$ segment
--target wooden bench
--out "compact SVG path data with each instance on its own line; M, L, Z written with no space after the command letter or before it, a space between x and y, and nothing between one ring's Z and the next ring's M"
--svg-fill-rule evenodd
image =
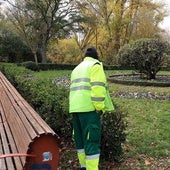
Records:
M59 160L59 150L58 141L59 137L55 133L42 119L17 91L0 71L0 170L36 170L40 169L55 170L57 169Z

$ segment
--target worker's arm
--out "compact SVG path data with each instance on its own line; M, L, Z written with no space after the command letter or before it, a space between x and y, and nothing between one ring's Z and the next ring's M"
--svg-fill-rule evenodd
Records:
M105 85L106 83L106 78L102 65L98 64L96 64L92 67L90 76L91 82L91 99L94 106L97 112L98 111L104 111L105 107L105 103L106 89Z

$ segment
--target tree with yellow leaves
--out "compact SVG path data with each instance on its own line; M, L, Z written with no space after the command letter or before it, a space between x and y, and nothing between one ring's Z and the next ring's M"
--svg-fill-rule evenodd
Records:
M82 39L78 42L83 50L87 45L92 44L96 46L99 49L100 55L106 64L115 64L118 62L116 56L120 48L125 44L137 39L144 38L149 38L158 37L161 31L159 24L163 19L165 15L164 4L160 3L153 2L152 0L142 0L144 1L138 0L84 0L83 2L79 1L78 2L81 13L88 18L88 22L86 21L82 26L83 28Z

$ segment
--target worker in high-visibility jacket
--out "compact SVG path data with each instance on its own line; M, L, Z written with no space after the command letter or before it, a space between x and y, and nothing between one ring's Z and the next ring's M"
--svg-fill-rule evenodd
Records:
M110 111L115 110L111 100L108 89L107 83L106 76L104 72L102 63L98 59L98 54L95 47L89 47L85 54L84 60L72 71L71 76L71 81L69 99L69 112L72 113L73 121L74 138L76 146L77 152L78 157L81 169L92 170L98 170L99 161L100 153L101 126L100 118L102 113L106 111Z

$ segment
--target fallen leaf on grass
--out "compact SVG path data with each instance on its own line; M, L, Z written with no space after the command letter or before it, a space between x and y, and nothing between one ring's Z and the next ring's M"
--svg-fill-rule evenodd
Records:
M154 160L153 158L150 158L145 160L145 165L148 166L152 164Z
M153 142L149 145L154 147L157 146L157 143L155 142Z

